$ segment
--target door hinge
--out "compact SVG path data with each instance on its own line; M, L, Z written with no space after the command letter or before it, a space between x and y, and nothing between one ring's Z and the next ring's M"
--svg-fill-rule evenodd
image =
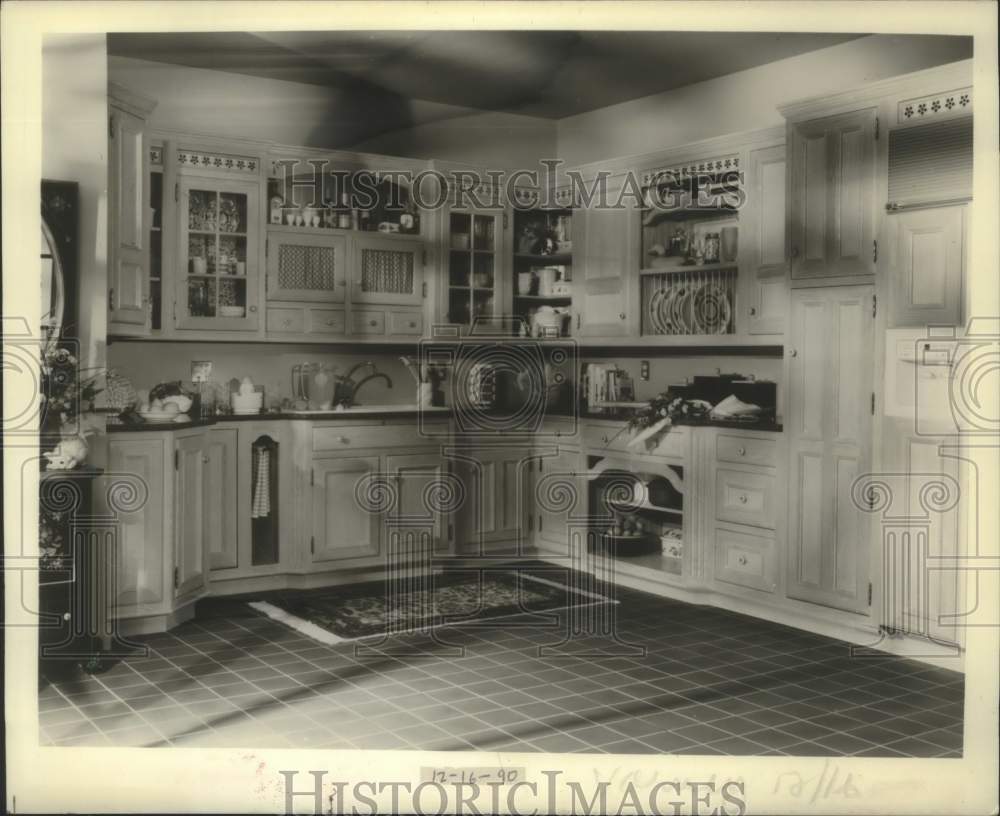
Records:
M581 314L578 312L576 316L576 328L579 330L581 326Z
M867 603L870 607L872 603L872 583L868 581L867 594Z
M426 299L427 295L427 283L425 280L422 284L421 293L422 291L421 297Z
M874 415L875 413L875 394L873 391L871 394L871 414Z
M175 182L175 202L179 202L179 182Z
M528 523L528 530L529 532L533 531L534 527L534 517L530 515L529 514Z
M265 238L265 255L269 257L269 238Z
M314 486L315 482L314 481L315 472L313 468L310 471L310 486Z
M173 574L173 587L178 590L180 581L179 578L179 567L175 566Z
M539 514L538 519L538 531L541 533L543 529L543 518L541 514Z
M109 118L109 139L113 139L115 135L114 122L114 118L112 114Z
M502 216L502 228L507 230L508 226L508 215L505 211Z
M179 470L179 450L175 449L174 454L174 464L175 470Z
M427 250L425 249L421 251L421 264L426 267L427 261Z
M315 537L313 536L310 540L310 548L311 554L315 554Z
M874 319L877 314L877 295L873 295L872 300L872 315Z
M447 528L448 530L448 539L449 541L453 540L454 535L453 528L453 524L449 523Z
M172 304L172 309L173 319L175 323L177 319L176 308L176 302L175 300Z
M878 245L877 240L873 240L873 263L877 263L878 259Z
M879 140L880 130L880 120L878 116L876 116L875 121L875 127L874 132L875 136L875 140Z

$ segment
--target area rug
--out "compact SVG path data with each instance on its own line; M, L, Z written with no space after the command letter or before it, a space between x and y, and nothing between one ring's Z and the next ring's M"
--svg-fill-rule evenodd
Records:
M382 582L350 587L333 587L249 602L250 607L321 642L334 643L393 633L420 631L437 626L476 622L515 615L538 614L564 609L614 602L601 595L522 573L503 572L499 573L465 573L428 577L416 588L396 584L390 589Z

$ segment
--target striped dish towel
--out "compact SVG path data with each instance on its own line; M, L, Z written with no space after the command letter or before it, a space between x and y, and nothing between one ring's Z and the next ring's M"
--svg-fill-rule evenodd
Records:
M254 485L251 518L263 518L268 516L270 512L270 481L269 472L270 466L269 451L265 446L255 447L256 475Z

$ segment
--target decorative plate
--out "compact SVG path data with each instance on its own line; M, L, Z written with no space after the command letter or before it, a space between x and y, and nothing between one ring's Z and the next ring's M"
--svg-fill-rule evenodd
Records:
M696 331L701 334L723 334L727 331L731 317L731 307L728 295L724 289L713 283L706 283L699 286L692 297L693 316Z

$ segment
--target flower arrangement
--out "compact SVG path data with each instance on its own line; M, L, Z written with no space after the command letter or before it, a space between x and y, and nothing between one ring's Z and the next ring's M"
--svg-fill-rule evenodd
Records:
M41 363L41 410L40 435L43 450L49 445L77 437L89 436L99 430L99 423L95 423L94 401L103 390L100 384L105 374L103 369L80 369L77 357L68 348L52 345L44 350ZM93 372L84 377L80 375L86 372Z
M711 409L711 405L703 400L694 400L672 394L669 389L650 400L648 406L638 409L628 422L628 430L633 431L645 429L667 420L667 425L677 418L699 418L705 416Z

